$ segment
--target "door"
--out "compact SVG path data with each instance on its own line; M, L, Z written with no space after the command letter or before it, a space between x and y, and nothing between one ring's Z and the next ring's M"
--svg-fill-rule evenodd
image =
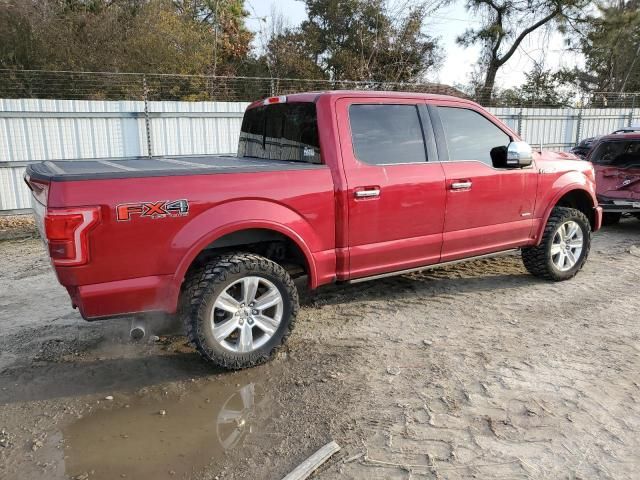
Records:
M512 139L510 135L481 111L456 104L446 104L429 107L440 142L438 148L446 180L446 211L441 262L508 249L526 244L530 239L538 176L535 166L520 168L507 168L506 161L507 146Z
M349 279L411 268L438 262L440 258L445 202L445 185L443 169L439 163L432 161L437 155L430 120L425 105L418 100L397 98L390 99L358 97L338 99L336 107L343 164L347 185Z

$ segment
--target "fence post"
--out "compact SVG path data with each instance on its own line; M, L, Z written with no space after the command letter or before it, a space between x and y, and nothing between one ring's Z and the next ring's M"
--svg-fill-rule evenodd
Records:
M632 96L632 101L631 108L628 115L628 127L631 127L633 123L633 118L634 114L635 102L636 96L634 93Z
M577 117L577 125L576 130L575 145L577 145L580 141L581 136L582 120L582 106L580 106Z
M517 118L517 130L518 136L522 136L522 128L523 112L523 108L521 107L518 113Z
M272 97L276 96L275 93L275 82L273 78L271 78L270 81L270 96Z
M148 107L148 87L147 82L146 75L143 75L143 92L144 108L145 128L146 132L148 153L148 157L152 157L152 147L151 128L149 112Z

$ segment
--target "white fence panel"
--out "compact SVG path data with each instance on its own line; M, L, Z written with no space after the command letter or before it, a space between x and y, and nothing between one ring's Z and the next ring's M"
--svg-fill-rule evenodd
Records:
M163 102L149 102L152 145L152 151L154 155L171 155L220 154L236 152L238 139L243 115L248 103L238 102L193 102L165 101Z
M582 138L590 137L600 135L604 133L609 133L619 128L629 125L629 118L630 110L622 108L602 108L600 109L587 109L583 110L583 122L581 130Z
M488 109L512 129L520 134L524 140L535 146L542 145L544 149L555 150L566 150L584 138L610 133L615 130L629 125L640 123L640 111L626 108L597 108L587 109L565 108L531 108L497 107Z
M24 162L38 160L113 157L146 155L146 142L144 134L144 118L136 118L135 113L144 111L144 102L126 101L88 101L66 100L24 99L22 100L0 100L0 142L4 147L0 154L0 161Z
M148 141L153 155L221 154L236 152L243 113L248 103L242 102L187 102L157 101L149 102L147 113L143 101L100 101L21 99L0 99L0 214L29 208L29 193L22 179L25 167L29 162L59 159L113 158L148 155ZM146 118L149 122L150 139L147 138Z
M23 180L25 167L0 167L0 214L5 210L11 210L29 208L30 204L30 193Z
M143 101L100 101L25 99L9 100L0 98L0 213L29 208L29 193L22 179L25 165L33 161L60 159L113 158L132 156L147 156L149 143L153 155L229 154L236 151L243 112L248 104L243 102L202 102L152 101L147 104L148 112ZM519 108L510 107L488 109L532 145L555 150L567 150L581 138L608 133L623 126L640 123L640 110L632 111L622 108L588 109Z

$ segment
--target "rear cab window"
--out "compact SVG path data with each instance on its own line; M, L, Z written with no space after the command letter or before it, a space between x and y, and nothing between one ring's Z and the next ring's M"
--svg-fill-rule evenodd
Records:
M243 119L239 141L238 156L272 160L292 161L316 164L321 164L321 157L318 133L316 107L314 103L308 102L300 103L282 103L255 107L246 111Z

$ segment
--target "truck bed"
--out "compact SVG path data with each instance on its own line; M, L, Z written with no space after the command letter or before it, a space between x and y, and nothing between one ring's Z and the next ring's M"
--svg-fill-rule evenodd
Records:
M150 177L253 172L295 170L302 170L322 168L322 165L301 162L218 155L202 155L200 156L166 156L146 157L106 158L82 160L62 160L46 161L29 165L27 172L31 178L49 181L72 181L96 179Z

